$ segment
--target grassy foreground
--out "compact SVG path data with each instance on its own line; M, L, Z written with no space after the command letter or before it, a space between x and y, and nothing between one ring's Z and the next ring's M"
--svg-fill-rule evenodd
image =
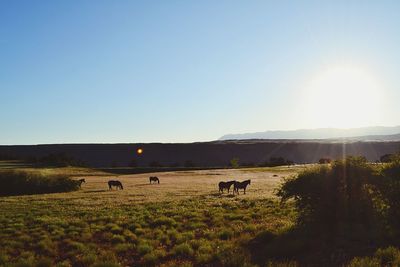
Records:
M91 174L90 170L65 168L35 170L47 173L67 173L77 178L85 178L87 182L79 191L64 193L7 197L0 197L0 266L136 266L140 265L185 266L251 266L251 256L247 247L248 242L261 232L268 230L277 233L290 227L294 223L295 212L291 205L280 206L277 199L272 195L274 189L284 176L293 174L298 170L290 169L285 172L268 169L256 172L248 170L217 170L157 173L162 183L153 185L148 184L148 174L113 177L100 173ZM217 181L233 179L242 180L249 178L253 180L246 195L218 194ZM106 181L110 179L119 179L124 185L124 191L108 190Z
M304 266L391 266L400 266L400 252L396 246L392 247L389 241L378 247L376 238L371 240L371 246L357 248L362 231L352 232L344 236L336 236L333 240L335 244L326 244L320 235L315 236L296 227L295 223L299 215L293 202L283 203L273 194L283 180L304 170L305 166L268 168L236 169L170 172L151 174L114 175L83 168L59 168L31 169L28 165L24 170L53 175L67 175L76 179L85 178L87 183L78 191L50 194L0 197L0 266ZM246 195L219 194L217 187L218 181L252 179ZM120 180L124 186L124 190L108 190L107 182L110 178ZM148 177L154 175L160 178L161 184L149 184ZM343 251L339 249L341 245L356 249Z
M237 198L231 199L209 199L205 197L198 197L194 199L155 203L147 202L135 205L129 204L112 203L102 206L81 203L77 200L52 199L49 195L48 199L14 198L3 199L0 203L1 207L0 224L4 226L0 234L0 246L2 250L0 257L0 264L13 262L30 266L39 263L50 266L57 264L61 266L86 266L107 263L111 266L123 266L164 264L169 267L184 263L198 265L210 264L217 265L231 265L242 266L250 262L245 247L246 243L259 232L264 230L279 231L290 226L293 218L293 210L289 208L277 209L275 201L270 199L250 200Z

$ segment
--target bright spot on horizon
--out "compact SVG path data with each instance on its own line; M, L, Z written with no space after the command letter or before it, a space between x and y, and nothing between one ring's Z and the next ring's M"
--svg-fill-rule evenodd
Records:
M361 68L350 66L340 66L328 69L315 76L308 85L304 96L306 99L302 102L304 114L304 120L311 126L316 128L321 127L350 128L368 126L378 124L381 119L382 109L381 105L383 96L382 89L372 73L367 72Z
M138 148L137 150L137 154L139 154L139 155L143 153L143 149L142 148Z

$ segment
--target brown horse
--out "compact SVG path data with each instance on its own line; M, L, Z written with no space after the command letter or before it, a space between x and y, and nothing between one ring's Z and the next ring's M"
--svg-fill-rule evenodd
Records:
M109 183L108 184L110 191L112 188L112 186L116 187L118 189L119 187L122 191L123 189L123 187L121 182L117 180L111 180L107 182Z
M239 189L243 189L244 190L244 194L246 194L245 191L246 193L246 188L251 182L251 180L246 180L242 182L236 182L235 180L234 187L234 195L236 191L237 194L239 194Z
M153 182L158 182L159 185L160 183L160 181L158 177L152 176L153 177L149 177L150 184L151 184L153 180Z
M220 181L218 185L219 187L219 192L223 193L223 190L226 189L227 189L227 190L229 194L230 188L236 181L231 181L225 182L221 181L221 183Z

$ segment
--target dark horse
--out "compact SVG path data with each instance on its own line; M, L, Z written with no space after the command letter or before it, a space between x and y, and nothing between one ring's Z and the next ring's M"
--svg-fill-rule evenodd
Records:
M223 190L226 189L227 189L229 194L230 188L236 181L231 181L225 182L221 181L221 183L220 181L218 185L219 187L219 192L223 193Z
M235 180L234 187L234 194L236 191L238 195L239 193L239 189L244 189L244 195L246 191L246 187L251 183L251 180L246 180L242 182L236 182Z
M86 183L85 179L81 179L77 181L77 182L79 186L80 188L82 184L82 183Z
M155 177L151 176L153 177L149 177L150 184L151 184L153 180L153 182L158 182L159 185L160 181L159 178L154 176Z
M112 188L112 186L116 187L118 189L119 187L122 191L123 189L123 187L121 182L116 180L111 180L107 182L109 183L108 184L110 191Z

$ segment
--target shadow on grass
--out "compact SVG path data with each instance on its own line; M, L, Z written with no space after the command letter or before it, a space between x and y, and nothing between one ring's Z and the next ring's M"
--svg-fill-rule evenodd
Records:
M236 196L232 194L226 194L216 193L212 193L207 195L206 196L218 198L233 198Z
M343 266L350 262L354 257L362 257L372 255L380 247L389 245L390 241L380 232L368 229L357 225L346 229L329 233L314 229L302 227L294 227L284 232L279 234L268 231L264 231L260 233L247 244L248 251L250 252L252 262L262 266L271 261L283 262L290 261L295 261L301 266Z
M96 193L103 192L107 192L110 190L106 190L102 189L104 190L90 190L82 192L84 193Z
M140 184L139 184L134 185L140 187L147 186L159 185L161 184L156 183L148 184L150 183L142 183Z

